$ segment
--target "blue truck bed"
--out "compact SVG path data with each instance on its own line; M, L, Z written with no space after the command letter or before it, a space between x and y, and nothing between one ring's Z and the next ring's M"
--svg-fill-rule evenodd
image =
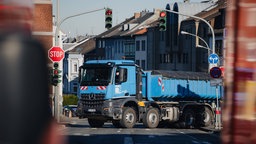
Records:
M208 73L196 72L173 71L163 71L157 70L159 71L147 71L143 77L143 97L147 96L148 100L155 101L180 101L211 100L216 99L216 87L210 85L210 80L211 78ZM218 87L218 96L219 98L222 90L222 89L219 85Z

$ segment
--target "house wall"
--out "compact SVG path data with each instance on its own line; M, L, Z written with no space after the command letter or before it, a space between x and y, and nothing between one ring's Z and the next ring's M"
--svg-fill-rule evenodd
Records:
M50 0L34 0L34 18L32 28L33 33L32 33L35 38L39 40L44 46L45 50L48 51L53 45L53 31L52 12L52 1ZM49 59L48 61L49 65L51 62Z
M135 36L135 60L136 64L137 64L142 67L143 70L148 70L147 63L148 63L147 58L147 36L145 35L137 35L139 36Z
M64 61L65 69L66 72L64 74L64 84L63 93L67 93L68 94L72 93L73 94L77 94L78 82L79 71L79 67L83 64L84 60L84 58L83 54L77 53L68 53L70 54L66 54L66 57Z

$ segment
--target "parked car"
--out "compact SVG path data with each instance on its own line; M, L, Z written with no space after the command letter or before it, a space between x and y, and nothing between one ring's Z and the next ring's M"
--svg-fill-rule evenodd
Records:
M76 111L77 109L77 105L67 105L63 107L63 115L67 116L68 117L76 117L77 115Z

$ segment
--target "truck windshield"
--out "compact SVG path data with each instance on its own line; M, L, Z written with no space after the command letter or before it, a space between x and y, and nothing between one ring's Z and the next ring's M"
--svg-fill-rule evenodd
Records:
M110 67L87 67L82 70L81 86L105 86L109 84L111 79L112 68Z

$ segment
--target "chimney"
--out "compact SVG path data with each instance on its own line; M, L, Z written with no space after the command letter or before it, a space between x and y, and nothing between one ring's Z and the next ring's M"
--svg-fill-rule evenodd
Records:
M134 15L135 19L140 17L140 13L134 13Z

